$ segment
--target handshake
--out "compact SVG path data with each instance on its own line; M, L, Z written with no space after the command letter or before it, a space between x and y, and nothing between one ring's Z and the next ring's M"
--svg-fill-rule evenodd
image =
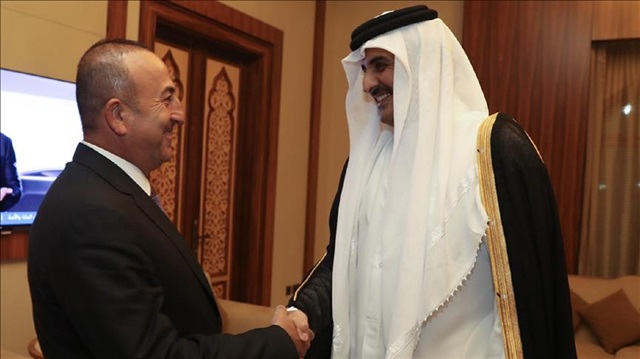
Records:
M298 310L288 311L283 305L277 305L271 324L277 325L283 328L291 338L295 345L301 358L304 357L314 337L313 331L309 328L307 316L302 311Z

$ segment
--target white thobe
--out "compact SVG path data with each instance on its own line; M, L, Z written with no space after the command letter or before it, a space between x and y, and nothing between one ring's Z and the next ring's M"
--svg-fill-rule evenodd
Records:
M350 311L352 316L351 322L356 323L354 332L351 336L357 340L352 341L351 358L367 358L372 359L384 357L385 349L383 334L382 311L382 240L379 232L372 231L370 226L372 218L384 218L381 214L384 209L384 202L389 175L388 170L393 144L393 129L383 124L375 147L370 166L370 172L363 190L358 214L357 247L355 302L356 307Z
M476 263L472 272L465 282L449 301L442 307L423 325L417 347L412 358L464 359L477 358L504 358L504 352L501 327L498 310L494 298L494 292L489 259L485 237L479 251Z
M393 128L383 125L368 168L369 172L360 200L357 229L357 256L355 274L355 288L350 288L356 300L351 302L353 306L350 311L352 336L350 359L371 359L384 358L387 349L385 345L382 300L384 288L382 284L383 263L382 258L385 245L379 231L371 228L381 228L370 221L384 219L386 191L389 178L389 165L393 144ZM494 301L492 280L489 259L484 240L480 247L475 267L465 282L446 304L437 311L421 328L420 338L412 358L503 358L504 354L499 316Z

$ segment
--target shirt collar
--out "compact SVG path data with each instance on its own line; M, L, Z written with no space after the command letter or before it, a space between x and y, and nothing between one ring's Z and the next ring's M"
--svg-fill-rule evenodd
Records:
M151 192L151 187L149 181L143 173L138 167L126 160L96 145L83 140L81 143L91 148L111 161L124 171L130 178L144 190L149 196Z

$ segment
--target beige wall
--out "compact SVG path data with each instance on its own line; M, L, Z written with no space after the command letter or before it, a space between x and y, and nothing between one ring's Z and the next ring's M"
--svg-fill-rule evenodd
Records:
M344 101L347 89L347 84L340 60L349 53L350 34L353 29L365 21L385 11L397 9L422 3L437 10L441 19L445 22L461 42L462 36L463 12L464 1L327 1L326 14L321 119L316 218L316 240L314 254L316 260L322 257L329 239L328 217L339 179L340 173L349 151L349 144Z
M77 62L85 50L96 41L105 36L107 5L107 1L0 1L0 67L37 74L74 82ZM31 313L31 304L26 277L26 261L21 261L0 263L1 280L0 295L0 344L2 348L19 354L28 355L27 346L29 340L35 336Z
M35 331L31 315L31 303L27 279L27 267L25 261L15 261L0 264L0 290L1 294L0 303L0 319L1 323L0 332L0 347L15 353L26 355L28 354L27 347L28 341L35 337Z
M285 291L287 285L299 283L302 275L304 239L310 116L313 40L315 9L315 1L221 1L225 4L279 29L284 32L278 152L274 233L271 304L286 304L288 297Z
M287 285L300 282L302 276L308 156L314 21L316 4L312 1L221 1L227 5L284 31L283 61L274 236L274 248L271 305L286 302L285 289ZM73 81L77 62L84 51L93 43L104 36L106 31L106 1L1 1L1 67ZM328 237L327 221L329 208L336 188L339 172L348 151L344 105L346 85L339 60L347 54L349 35L354 27L382 11L417 3L409 1L328 1L326 13L320 160L318 191L316 258L321 256ZM18 261L1 263L1 281L0 343L3 348L26 355L26 345L35 334L32 323L30 301L26 279L26 262ZM462 1L425 2L439 10L440 14L460 39L462 28ZM139 1L130 1L128 6L127 37L136 40L138 32Z
M106 30L106 23L107 1L15 1L0 1L1 7L1 41L0 63L2 67L20 71L28 72L69 81L74 81L77 62L86 49L96 41L105 36Z

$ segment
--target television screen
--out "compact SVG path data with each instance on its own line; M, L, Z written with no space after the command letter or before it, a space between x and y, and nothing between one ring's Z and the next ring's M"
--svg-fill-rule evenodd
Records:
M15 156L15 166L22 193L17 202L11 199L11 195L6 194L6 179L13 170L5 168L5 154L10 150L2 148L3 201L0 213L0 224L3 228L30 225L47 190L67 163L71 160L78 142L82 141L82 133L79 115L75 99L75 87L74 83L4 69L0 69L0 80L1 88L0 101L1 121L0 132L4 135L2 147L11 142Z

